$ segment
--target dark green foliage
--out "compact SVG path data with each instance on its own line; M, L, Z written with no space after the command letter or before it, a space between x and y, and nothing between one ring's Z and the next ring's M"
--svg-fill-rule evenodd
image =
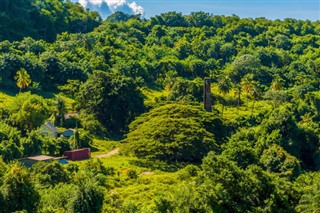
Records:
M81 83L79 80L72 80L68 79L67 82L67 84L60 86L59 85L59 90L61 90L65 94L72 98L75 98L76 93L80 92L79 91L79 90Z
M107 169L102 163L99 159L95 160L90 160L85 163L83 169L85 171L89 174L93 175L94 176L98 174L108 175L112 175L115 173L109 168Z
M0 162L0 178L1 182L0 182L2 185L2 178L5 174L7 170L7 164L5 164L1 159Z
M199 193L203 201L202 205L210 207L211 211L228 212L240 212L247 211L251 212L276 211L290 211L290 208L287 203L293 198L288 195L292 192L286 191L285 192L288 196L282 197L285 195L278 193L278 185L274 183L271 177L256 166L250 166L245 170L239 168L234 162L230 161L223 156L217 156L211 152L204 160L202 165L203 171L200 175L198 181L199 189ZM282 198L282 200L278 200L278 196Z
M65 122L64 114L68 111L67 110L65 105L65 101L62 99L61 98L57 98L56 103L56 112L54 121L54 125L57 126L63 126Z
M180 78L176 78L173 84L170 92L168 96L168 100L173 101L191 102L194 101L200 102L203 98L202 96L203 90L203 82L202 80L198 78L192 81L187 80Z
M57 41L51 44L25 37L21 42L0 42L0 75L3 79L0 84L8 88L14 87L13 80L14 73L21 68L26 69L33 81L39 84L42 89L51 90L72 81L85 81L88 75L94 70L106 70L113 69L125 75L145 83L163 82L169 73L176 73L176 77L182 77L190 79L198 77L216 77L222 74L228 74L236 85L240 83L242 77L249 73L253 74L254 80L268 87L276 76L283 78L286 86L294 85L304 90L308 87L318 88L318 75L319 63L317 52L319 37L316 33L318 28L318 22L298 21L272 21L264 19L241 19L236 16L215 16L201 12L195 12L188 16L173 12L162 14L147 20L142 20L137 16L132 16L117 12L110 16L108 21L101 24L94 32L86 34L73 34L63 33L57 36ZM78 5L58 0L50 1L33 0L28 3L20 0L15 3L5 0L4 8L9 14L20 7L22 11L18 17L9 21L0 22L4 25L18 19L17 25L4 26L5 34L10 34L10 28L20 27L14 30L10 40L20 40L27 35L38 35L33 38L45 38L50 41L55 40L57 32L87 32L92 30L100 21L96 13L86 11ZM62 89L74 95L76 85ZM33 32L21 32L22 35L13 35L26 29ZM305 34L302 25L306 25L309 33ZM8 17L6 11L0 18ZM33 18L30 22L30 14Z
M79 192L77 187L73 184L71 184L59 183L59 184L54 187L55 188L50 188L47 190L45 192L41 197L41 201L40 205L43 212L52 212L61 211L70 212L74 212L72 208L73 202L73 198L75 198Z
M250 165L259 163L258 162L258 158L256 153L250 142L246 141L232 141L232 140L227 143L223 145L222 150L223 148L222 156L223 156L232 161L236 162L239 167L244 169Z
M301 132L297 126L292 113L289 108L279 108L271 112L264 121L262 121L260 133L261 135L258 140L257 145L259 152L261 152L272 144L277 144L283 147L287 151L291 154L297 157L301 155L300 151L301 151L302 140L301 139Z
M20 141L21 145L23 148L23 156L34 156L39 155L41 154L42 142L41 137L40 139L37 135L37 132L32 132L28 134L28 137L24 138L23 137Z
M77 98L78 108L84 110L86 113L91 114L109 131L117 133L124 133L127 129L127 125L138 115L144 111L143 98L135 83L132 79L117 73L108 73L100 71L96 71L89 77L88 81L81 86L80 91Z
M296 211L299 212L316 212L320 207L320 186L319 184L320 176L319 172L309 172L298 177L295 182L295 187L301 192L301 196L299 202L299 203L296 207Z
M58 211L75 212L84 212L97 213L101 212L102 204L104 197L102 192L95 181L84 176L79 176L74 184L59 184L53 188L47 190L45 194L42 196L41 203L42 210L45 212L54 212Z
M73 132L75 133L69 138L70 143L70 147L74 150L74 149L78 149L86 147L83 143L82 145L82 141L80 139L80 135L78 130L77 129ZM87 146L89 145L87 144L86 144Z
M71 211L74 212L88 212L97 213L101 212L102 207L104 198L104 195L102 189L100 188L95 180L80 175L80 176L76 178L75 184L76 184L78 189L77 192L76 196L72 198L73 202L71 206Z
M34 212L38 204L40 197L38 193L35 189L31 182L31 178L27 171L19 165L11 165L11 169L3 178L3 183L0 189L1 195L3 196L4 204L1 209L5 212L11 212L25 210L29 212Z
M316 124L312 122L308 122L298 126L294 117L292 110L290 113L290 108L280 108L274 110L266 119L262 121L261 127L259 133L255 136L257 136L257 142L255 146L260 156L265 149L266 149L272 145L275 144L280 146L287 152L291 155L302 161L301 167L310 168L317 168L319 165L319 154L316 150L318 149L319 145L319 141ZM307 116L304 118L307 119ZM308 127L306 126L311 125Z
M320 154L318 150L319 150L320 145L319 140L319 136L318 132L319 130L318 126L319 124L315 122L310 122L310 120L306 119L306 120L301 122L303 123L299 125L304 134L302 140L304 141L303 144L302 148L301 159L303 167L312 169L313 170L318 170L320 167Z
M46 102L42 97L35 95L26 94L22 94L17 97L16 101L12 104L11 111L10 122L24 132L34 130L44 123L45 119L47 119L49 114L49 110Z
M0 123L0 154L2 158L3 161L8 162L14 159L21 158L22 154L20 147L20 138L21 132L15 128L9 125L2 123Z
M260 162L265 169L271 172L281 173L279 174L282 176L292 178L296 177L301 174L301 169L299 161L295 157L288 154L283 148L279 146L274 144L264 151L262 155L261 154Z
M29 1L21 0L10 1L8 0L3 0L0 4L0 14L1 12L0 21L1 23L0 28L5 30L1 32L0 40L22 40L23 38L28 36L39 39L44 39L50 41L54 41L57 34L66 31L76 33L80 33L92 31L101 21L99 14L95 12L89 12L85 10L78 4L74 4L69 1L55 0L44 0L46 1L34 0Z
M128 179L137 179L138 177L137 171L136 170L132 170L132 169L128 171L127 174Z
M70 146L69 142L68 142L67 138L61 137L59 137L55 142L56 147L58 151L56 152L58 153L54 153L58 155L58 156L62 156L65 151L69 151L71 149Z
M1 141L1 145L0 150L3 162L9 162L15 159L17 159L21 157L22 155L21 150L20 150L18 145L14 142L12 140L8 141L9 140L3 140L5 141Z
M218 144L221 142L224 132L220 131L223 126L221 120L213 113L206 112L198 106L175 104L169 104L152 110L148 113L144 114L136 119L130 126L130 131L127 137L126 141L130 143L130 148L138 157L152 159L157 159L169 162L181 161L192 162L198 162L211 150L218 151Z
M42 162L38 162L40 163L37 163L32 166L31 173L33 176L34 181L41 185L40 186L45 188L48 187L53 187L58 184L61 183L65 183L69 182L69 178L66 171L65 170L60 164L56 162L50 163Z
M107 132L106 128L102 125L101 124L95 117L95 115L91 114L82 113L81 117L80 115L81 125L82 127L91 134L93 135L100 136L105 136L106 132Z
M0 141L7 140L11 140L16 143L18 143L20 138L19 136L21 135L21 131L20 131L16 128L13 127L9 125L4 123L0 123Z
M186 167L179 171L179 179L183 180L193 178L191 177L196 177L198 174L200 170L199 167L198 167L194 165L190 164L186 166Z
M124 22L128 21L129 19L136 18L138 19L139 18L138 16L126 14L120 11L118 11L116 12L111 15L107 17L106 21L111 23Z
M77 4L61 0L1 0L0 5L0 30L0 60L0 88L6 89L5 94L0 94L0 155L5 163L18 158L41 154L61 156L65 150L90 146L95 136L121 137L130 130L121 150L122 154L131 152L138 157L129 163L135 165L122 172L127 163L121 163L120 168L106 167L103 161L91 161L65 166L53 163L35 165L30 171L15 165L0 165L0 211L47 212L255 212L315 212L319 207L319 172L320 164L319 140L320 100L319 20L314 22L290 19L272 21L263 18L251 19L241 19L237 16L217 16L201 12L194 12L189 15L173 12L162 14L147 20L117 12L102 23L97 13L85 10ZM55 104L31 93L25 93L17 96L10 106L2 96L15 94L17 89L14 77L18 70L26 70L33 83L26 90L52 98L60 89L61 97L67 96L76 102L57 100ZM51 114L57 125L72 128L79 128L79 133L69 140L63 137L55 139L37 135L35 131ZM216 113L205 112L201 106L203 77L211 77L213 97L228 108L221 119ZM68 111L81 110L78 118L67 124L63 119L67 107ZM148 167L152 171L161 169L150 176L138 175L141 171L139 167ZM141 186L138 195L132 195L131 190ZM150 111L139 116L144 110L144 100ZM249 106L252 111L250 116L243 110ZM202 167L189 164L203 161ZM140 90L149 97L143 97L138 87L146 87ZM103 207L104 193L109 193ZM150 199L149 203L139 202L145 198ZM164 183L171 183L172 187L165 187ZM260 97L271 101L271 106ZM221 108L214 104L213 109Z

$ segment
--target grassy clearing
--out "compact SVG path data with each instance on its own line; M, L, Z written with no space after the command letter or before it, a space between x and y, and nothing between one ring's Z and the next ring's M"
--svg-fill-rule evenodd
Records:
M93 139L93 141L91 145L94 151L92 152L92 156L95 156L101 154L107 153L115 149L116 148L120 148L124 145L120 142L116 141L109 141L105 140Z
M254 109L252 114L252 109L253 101L248 101L244 102L237 110L237 107L231 106L233 107L227 106L225 106L224 110L223 117L229 120L234 121L239 117L241 116L245 117L249 117L253 115L257 115L262 112L270 111L272 109L272 105L267 101L262 100L260 101L256 101L254 105ZM216 106L215 104L215 109L221 111L222 107L222 105L221 104L217 104Z
M146 206L152 204L155 197L160 194L166 194L170 191L174 191L178 185L184 184L177 179L177 173L162 173L160 174L146 175L142 175L135 179L131 179L124 182L119 186L117 186L110 191L116 193L117 193L121 196L124 201L128 200L143 204Z
M110 141L94 139L92 146L98 150L92 153L93 157L99 154L109 152L116 148L120 148L120 153L109 157L99 159L105 167L113 167L116 173L114 177L108 178L107 184L109 189L108 194L118 194L121 198L123 202L129 201L139 203L144 203L144 206L152 204L155 197L159 194L164 194L175 189L179 185L184 184L178 178L178 172L166 172L155 170L139 166L134 163L139 158L123 155L121 150L126 144L114 141ZM138 175L134 178L130 178L129 173L130 171L133 171ZM87 161L77 162L80 166Z
M241 93L241 100L242 104L237 108L236 104L237 102L237 91L233 88L228 94L224 95L220 94L218 88L217 84L212 84L211 87L211 91L213 95L219 96L224 99L228 104L224 108L223 117L231 121L235 121L239 116L247 117L258 115L259 113L268 111L272 110L272 105L268 102L270 101L262 100L255 101L254 105L253 114L252 112L253 100L248 99L245 94ZM222 104L217 101L213 106L213 108L221 112L223 107ZM235 104L230 104L230 103L234 103Z
M165 97L167 97L169 93L169 91L167 90L158 90L152 89L145 87L141 89L142 94L145 96L145 105L151 105L155 103L156 103L156 98Z

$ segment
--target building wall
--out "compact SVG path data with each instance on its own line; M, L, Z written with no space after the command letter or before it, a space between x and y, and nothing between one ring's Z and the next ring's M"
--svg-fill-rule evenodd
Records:
M66 158L69 160L77 161L75 160L82 160L89 159L91 155L90 148L83 148L85 149L81 149L69 151L64 152L64 155L68 157Z

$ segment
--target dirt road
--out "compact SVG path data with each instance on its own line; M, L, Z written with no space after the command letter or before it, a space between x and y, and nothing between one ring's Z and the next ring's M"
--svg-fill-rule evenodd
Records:
M105 154L102 154L94 156L94 158L106 158L112 156L116 154L118 154L120 149L118 148L115 149Z

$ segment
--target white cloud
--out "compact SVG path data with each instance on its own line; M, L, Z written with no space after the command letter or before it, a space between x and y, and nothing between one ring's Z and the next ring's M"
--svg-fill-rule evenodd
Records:
M144 15L144 11L143 7L139 5L135 2L130 3L126 0L78 0L81 5L86 8L99 12L103 18L105 18L109 15L115 12L120 11L133 15L135 15L139 14Z
M134 14L139 14L144 15L144 10L142 6L137 5L137 3L135 2L131 2L133 3L129 4L129 6L132 10Z

